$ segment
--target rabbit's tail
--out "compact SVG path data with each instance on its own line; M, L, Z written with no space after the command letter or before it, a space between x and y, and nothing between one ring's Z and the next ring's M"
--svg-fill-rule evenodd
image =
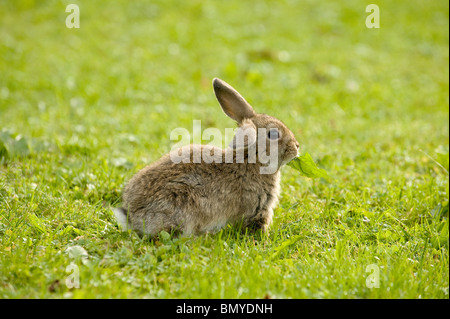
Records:
M112 209L116 217L116 219L118 223L122 228L124 230L131 228L131 226L128 220L127 210L121 207L117 208L114 208Z

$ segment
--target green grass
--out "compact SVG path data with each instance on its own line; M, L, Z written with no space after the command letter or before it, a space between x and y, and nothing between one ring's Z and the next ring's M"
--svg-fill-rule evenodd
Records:
M366 29L366 4L359 1L207 1L153 1L135 3L127 1L28 1L0 1L0 264L0 298L436 298L449 298L449 177L448 173L449 109L449 9L447 1L379 1L381 29ZM140 239L136 234L120 232L109 207L120 204L121 189L133 174L171 149L170 130L180 126L192 131L192 120L202 120L202 127L233 127L216 102L210 83L216 75L237 88L257 110L280 118L292 129L301 144L301 151L310 153L319 166L327 170L329 179L309 180L289 167L282 168L282 192L271 229L266 235L251 235L232 227L197 238L179 239L164 234L157 240ZM66 29L66 4L80 4L81 29ZM367 288L368 265L378 266L380 288ZM79 269L80 288L68 288L65 283L72 273L67 267L74 263Z

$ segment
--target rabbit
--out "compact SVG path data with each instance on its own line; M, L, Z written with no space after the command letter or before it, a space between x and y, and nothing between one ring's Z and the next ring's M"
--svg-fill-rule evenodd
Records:
M228 148L224 149L209 145L188 145L170 152L158 160L142 169L130 179L123 191L123 207L113 209L118 223L124 230L131 229L142 235L157 236L160 231L175 232L184 237L216 232L227 225L242 222L242 226L253 231L267 232L272 221L274 208L277 204L280 191L280 167L299 155L299 144L294 135L280 120L265 114L257 114L248 102L232 86L217 78L213 78L213 88L217 99L224 113L239 124L233 139ZM258 160L263 157L259 150L273 144L278 151L272 157L275 164L274 170L265 173L261 171L271 165ZM203 158L198 162L193 161L195 152L203 152L212 156L213 161L206 162ZM243 154L239 162L239 154ZM172 160L178 156L178 161Z

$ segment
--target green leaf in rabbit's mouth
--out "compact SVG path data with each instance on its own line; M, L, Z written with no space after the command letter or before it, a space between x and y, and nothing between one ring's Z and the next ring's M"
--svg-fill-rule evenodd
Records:
M304 176L311 178L327 177L328 176L327 172L323 169L318 168L311 156L307 153L304 153L306 154L297 157L290 161L290 162L286 164L297 170Z

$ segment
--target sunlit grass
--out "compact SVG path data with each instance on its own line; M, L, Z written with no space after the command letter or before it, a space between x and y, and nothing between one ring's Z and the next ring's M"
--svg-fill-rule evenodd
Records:
M448 170L449 120L448 76L448 3L444 1L380 2L381 29L366 29L365 5L358 1L334 2L258 1L190 2L152 1L147 3L80 1L81 29L66 29L65 24L67 1L0 1L0 297L5 298L110 298L449 298L448 218L449 182ZM218 233L183 240L164 235L153 242L119 230L109 207L118 205L124 184L141 168L169 151L174 142L169 139L170 131L178 126L192 130L192 120L202 120L202 127L217 127L222 131L236 125L222 113L212 92L211 79L218 76L238 89L257 110L280 118L297 136L303 153L308 152L330 178L313 180L302 177L290 167L282 168L282 193L269 234L254 236L231 226ZM80 288L69 289L66 285L71 262L79 267ZM367 288L368 265L378 266L381 288ZM72 257L66 250L76 245L83 248L88 258Z

